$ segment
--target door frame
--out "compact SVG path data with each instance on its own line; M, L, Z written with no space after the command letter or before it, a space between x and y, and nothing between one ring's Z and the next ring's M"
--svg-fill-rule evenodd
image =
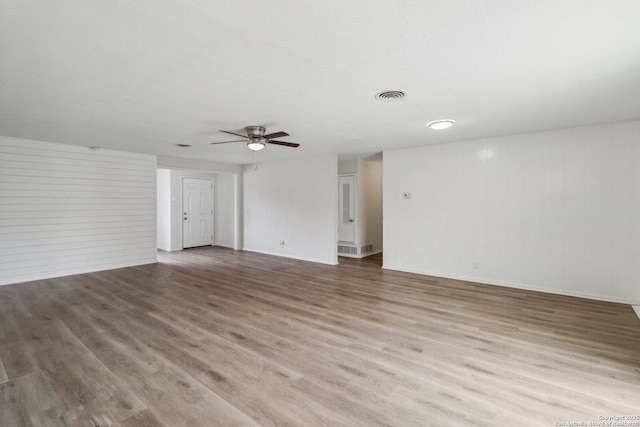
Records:
M215 181L214 177L193 176L183 175L180 180L180 185L179 189L180 195L180 216L181 220L180 233L180 246L183 251L184 249L184 222L183 218L184 208L184 183L185 179L197 179L210 181L211 185L211 246L215 246Z

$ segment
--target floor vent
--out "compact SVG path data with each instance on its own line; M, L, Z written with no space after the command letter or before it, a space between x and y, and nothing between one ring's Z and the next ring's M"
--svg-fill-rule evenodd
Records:
M338 245L338 253L345 254L349 254L353 255L357 254L357 247L342 245Z

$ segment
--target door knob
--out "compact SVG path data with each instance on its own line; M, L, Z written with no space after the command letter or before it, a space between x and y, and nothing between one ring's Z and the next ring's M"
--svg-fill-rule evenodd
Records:
M349 219L349 222L352 223L355 221L353 219Z

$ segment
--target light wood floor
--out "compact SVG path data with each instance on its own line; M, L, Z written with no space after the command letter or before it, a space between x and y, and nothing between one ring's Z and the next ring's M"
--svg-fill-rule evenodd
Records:
M597 422L599 416L640 415L640 321L629 306L578 299L382 270L379 257L363 260L343 259L338 267L215 248L205 248L160 255L162 263L150 265L0 287L0 426L385 426L555 426L557 422Z

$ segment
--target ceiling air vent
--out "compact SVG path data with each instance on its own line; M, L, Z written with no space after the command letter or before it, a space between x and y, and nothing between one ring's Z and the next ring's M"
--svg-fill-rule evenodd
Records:
M384 91L379 93L375 95L375 98L381 101L392 101L401 99L405 97L406 95L405 93L401 91L392 90L390 91Z

